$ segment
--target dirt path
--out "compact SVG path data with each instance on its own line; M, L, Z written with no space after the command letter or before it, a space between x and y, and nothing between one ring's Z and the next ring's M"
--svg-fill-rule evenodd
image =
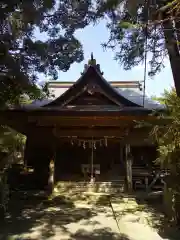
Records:
M112 205L116 218L116 222L111 206L108 201L102 204L96 202L96 204L89 204L86 202L71 202L70 200L60 197L62 198L57 198L50 202L44 202L42 205L42 200L37 201L30 199L14 201L13 211L11 211L6 223L3 227L0 227L0 239L8 240L13 239L21 239L28 240L35 239L39 240L43 239L54 240L90 240L94 239L105 240L173 240L175 239L165 236L163 237L158 234L157 229L160 220L160 216L158 216L158 220L154 218L154 212L152 212L144 205L138 205L134 199L121 199L121 201L112 201Z

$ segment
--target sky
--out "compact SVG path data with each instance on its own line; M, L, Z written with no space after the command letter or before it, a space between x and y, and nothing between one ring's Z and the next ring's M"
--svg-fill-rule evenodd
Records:
M128 71L123 70L123 68L118 62L114 60L115 53L110 50L105 50L101 47L101 43L105 42L108 38L108 31L106 27L106 21L101 21L98 25L94 26L89 26L82 30L78 30L76 33L76 37L79 39L83 46L84 54L84 61L80 63L76 64L76 63L72 65L70 69L66 72L59 72L59 77L57 81L76 81L80 77L80 73L83 71L84 65L90 58L91 53L92 51L98 65L100 63L101 69L104 73L104 78L108 81L130 81L134 80L143 81L144 75L144 65L137 66ZM174 86L173 83L172 71L171 70L168 58L165 61L165 68L157 75L154 78L146 77L146 95L151 96L159 96L163 93L165 89L170 90ZM37 35L38 38L41 37Z

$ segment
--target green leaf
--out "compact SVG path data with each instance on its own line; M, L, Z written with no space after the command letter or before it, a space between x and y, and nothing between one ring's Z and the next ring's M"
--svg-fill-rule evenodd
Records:
M129 22L124 21L119 23L119 27L123 28L124 29L131 29L136 27L138 25L135 25Z

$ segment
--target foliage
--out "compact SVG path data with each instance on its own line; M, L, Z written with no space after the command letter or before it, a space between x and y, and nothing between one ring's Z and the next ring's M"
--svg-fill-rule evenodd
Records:
M167 89L166 91L165 89L163 96L160 97L152 96L152 100L159 102L161 104L165 105L165 100L164 95L167 95L168 93ZM172 91L174 91L173 89Z
M5 214L7 211L9 199L9 187L7 181L7 177L5 173L1 173L0 176L0 220L2 220L5 216Z
M18 1L2 0L0 3L0 31L1 35L0 44L0 73L0 103L12 100L23 93L30 94L33 98L41 97L41 91L37 86L38 74L41 73L45 74L57 79L58 71L67 71L72 63L83 61L83 52L81 43L75 38L74 34L75 30L83 28L93 19L94 14L92 5L90 0L74 1L65 0L61 1L49 0ZM41 40L40 34L44 36L44 40ZM38 38L38 31L40 38Z
M8 177L8 173L7 169L14 163L16 163L17 159L16 152L21 153L24 151L24 147L26 139L27 138L23 135L17 132L16 131L5 126L0 126L0 221L4 218L7 211L9 198L9 187L7 179Z
M170 0L172 1L167 1L166 0L167 4L158 10L161 12L162 12L166 10L170 12L171 13L173 12L174 15L177 16L179 15L180 9L180 1L178 0Z
M123 66L126 71L140 64L148 65L148 74L152 77L156 74L161 71L164 66L164 61L168 55L169 58L177 94L180 98L180 89L179 72L178 67L180 63L179 43L180 39L179 28L180 28L178 11L179 5L179 0L170 1L166 0L148 1L134 0L136 1L128 0L109 0L102 4L103 7L99 7L108 18L108 22L107 26L110 32L109 40L103 44L103 48L111 48L115 53L115 59Z
M180 188L179 184L180 178L180 130L179 132L180 126L180 98L176 94L175 89L170 92L165 92L160 101L164 103L166 107L166 112L162 116L163 119L168 117L169 121L167 125L161 126L154 126L152 133L153 138L158 146L158 150L159 156L156 162L160 163L163 168L169 169L169 175L166 180L168 190L171 194L171 198L174 198L174 201L172 201L173 207L175 210L175 214L176 222L180 223Z
M21 150L25 143L26 137L23 135L19 133L12 129L5 126L0 126L0 152L3 152L10 153L14 150L16 150L17 152L18 149Z
M110 37L107 43L103 43L103 47L113 49L116 53L115 59L121 63L126 71L135 66L144 63L145 57L145 52L149 52L148 59L150 68L149 69L149 75L152 76L159 72L164 66L164 59L167 55L167 52L165 44L163 30L160 25L152 24L147 25L148 21L153 18L153 15L158 8L158 6L152 6L147 9L147 5L144 4L144 1L116 1L116 5L112 5L112 7L106 12L109 18L109 21L107 26L110 32ZM146 43L146 37L147 39L147 46ZM126 4L123 3L126 2Z
M7 169L14 163L18 163L17 160L19 160L17 153L22 155L24 149L26 138L25 136L6 126L1 125L0 128L0 220L1 220L5 217L5 213L7 212L8 203L9 199L9 188L7 179L8 177L8 173Z
M152 133L155 139L158 144L159 157L159 161L164 165L169 167L172 164L174 168L174 162L177 167L180 162L178 164L178 157L177 157L180 152L180 135L179 131L180 127L180 99L176 95L175 90L172 90L170 93L166 91L163 96L163 97L159 98L161 102L165 104L166 108L166 113L165 111L161 117L162 118L169 118L169 123L163 127L157 126L154 128Z
M98 20L98 19L108 17L108 28L110 32L110 37L108 42L102 45L105 47L112 48L116 53L116 58L127 70L142 63L144 60L146 51L150 53L148 57L150 66L149 75L153 76L162 69L165 56L167 56L167 52L162 25L158 24L149 24L146 30L146 25L147 21L157 19L155 16L157 11L166 5L170 1L156 1L156 4L152 3L147 9L146 1L140 0L109 0L105 1L101 0L84 0L80 1L76 0L71 1L67 0L58 2L54 0L12 1L3 1L0 1L0 29L1 33L0 46L1 61L0 66L1 75L0 76L0 104L8 101L17 100L19 96L23 93L29 94L31 98L40 98L44 97L43 91L48 89L46 87L40 88L36 85L39 73L48 75L55 79L58 77L58 71L67 71L73 62L79 62L83 60L83 51L81 43L76 39L74 34L77 29L82 29L89 24ZM147 36L147 48L145 46ZM175 0L171 2L176 2L179 0Z
M12 158L12 153L14 156L13 156L15 159L15 155L18 152L22 152L21 153L24 151L24 147L26 139L26 137L20 133L19 133L13 129L12 129L9 127L4 125L0 125L0 154L3 153L7 153L4 155L0 156L0 171L4 168L6 164L11 164L12 162L13 159L10 159L8 161L6 156L8 156L11 158ZM31 100L26 95L22 96L21 95L16 103L21 104L28 104ZM10 162L11 160L11 163Z
M71 1L67 0L63 1L45 0L40 1L36 0L30 1L3 1L0 2L0 18L1 22L0 27L1 34L0 47L1 60L0 69L1 73L0 80L0 104L9 101L16 99L23 93L29 94L31 98L40 98L44 97L43 91L48 89L46 87L40 88L36 85L39 73L48 75L55 79L58 77L58 71L67 71L73 62L79 62L83 60L83 51L81 43L75 38L74 34L77 29L82 29L92 22L96 21L100 18L108 17L108 24L107 26L110 31L110 38L108 42L102 46L112 48L116 51L116 59L127 69L137 65L144 61L145 51L151 52L149 59L150 69L149 74L152 76L161 70L163 66L163 60L167 54L162 27L159 25L150 25L147 30L145 26L149 17L151 20L154 14L159 7L164 6L164 1L160 4L152 5L148 10L143 0L109 0L105 1L99 0L94 1L90 0L84 0L80 1L76 0ZM147 46L145 49L146 35L148 39Z

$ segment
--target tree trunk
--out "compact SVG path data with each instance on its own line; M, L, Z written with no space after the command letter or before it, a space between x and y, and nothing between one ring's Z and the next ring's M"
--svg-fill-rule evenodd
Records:
M174 82L175 87L176 91L178 97L180 97L180 79L179 75L180 65L180 57L179 50L177 42L177 38L175 35L175 33L172 21L170 19L169 21L165 21L163 24L165 41L168 52L170 63L172 71Z
M175 214L175 218L177 226L180 226L180 194L178 193L179 194L175 194L174 199L174 204Z
M163 195L163 201L164 211L166 215L171 221L174 220L175 216L175 212L173 210L173 194L172 189L168 188L166 183L164 188Z
M170 171L171 173L166 179L166 190L165 188L166 197L164 194L164 205L167 215L169 212L169 216L172 222L173 223L174 223L178 226L180 226L180 186L179 188L180 175L179 177L180 168L176 166L179 164L175 163L174 165L170 167Z

